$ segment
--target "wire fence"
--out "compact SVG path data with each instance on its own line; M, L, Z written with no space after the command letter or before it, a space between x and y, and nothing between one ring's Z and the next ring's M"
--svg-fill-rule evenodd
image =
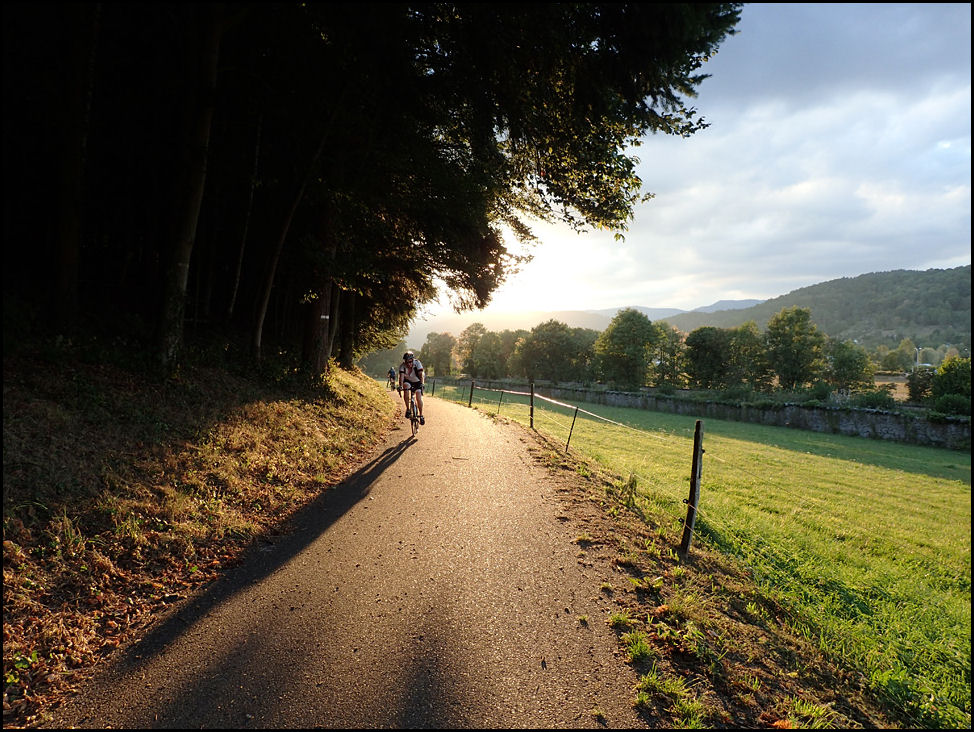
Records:
M700 501L688 501L687 482L691 469L694 435L691 418L659 418L660 425L648 429L646 416L628 420L639 410L571 404L535 392L481 387L471 383L433 385L431 394L519 422L623 477L635 478L642 501L665 516L673 530L694 529L693 537L715 550L738 558L794 629L809 638L828 654L861 671L872 689L914 727L970 727L970 490L967 478L966 515L949 516L942 502L929 506L909 491L910 475L890 477L886 469L878 486L871 485L866 462L842 461L761 444L706 436ZM844 473L837 478L816 478L815 471L831 470L841 462ZM944 546L959 542L961 549L943 558ZM931 527L922 538L915 535L918 526ZM936 542L928 534L942 532Z

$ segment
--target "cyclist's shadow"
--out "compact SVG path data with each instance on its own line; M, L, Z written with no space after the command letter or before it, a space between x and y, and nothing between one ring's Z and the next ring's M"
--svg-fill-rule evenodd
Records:
M118 660L122 669L135 669L163 650L215 607L222 604L245 589L263 580L300 553L359 502L367 498L375 481L403 454L411 441L406 440L390 447L336 485L328 489L290 517L279 529L283 532L272 538L257 541L245 551L237 565L223 568L219 577L185 605L153 627L141 642L124 651Z

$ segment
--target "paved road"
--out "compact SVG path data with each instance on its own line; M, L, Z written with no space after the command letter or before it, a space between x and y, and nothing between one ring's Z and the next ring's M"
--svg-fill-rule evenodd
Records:
M404 420L356 473L299 515L293 532L258 551L201 595L166 617L133 650L117 659L53 719L51 726L169 728L510 728L647 727L632 709L634 674L615 654L615 637L604 621L611 607L599 591L600 578L578 561L577 535L555 483L530 457L518 428L496 424L475 410L428 397L427 424L413 441Z

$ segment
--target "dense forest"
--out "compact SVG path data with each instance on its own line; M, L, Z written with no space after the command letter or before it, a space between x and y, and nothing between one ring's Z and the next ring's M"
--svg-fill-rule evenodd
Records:
M4 351L26 336L92 337L123 344L165 374L177 371L188 338L205 337L257 362L285 353L300 369L319 375L333 358L344 365L401 337L418 305L435 297L437 281L447 285L457 308L481 307L518 263L499 232L505 227L529 243L528 217L623 232L642 191L631 150L646 133L690 135L707 124L690 104L707 60L739 22L740 4L140 3L8 3L4 5Z
M969 356L971 343L971 265L962 267L921 271L898 270L865 274L857 277L838 279L799 289L749 308L711 313L691 312L667 318L668 322L687 333L700 326L735 327L752 320L763 328L771 317L785 307L797 306L809 309L816 325L833 338L853 341L871 349L883 346L895 349L903 339L909 339L917 344L937 348L946 344L953 345Z

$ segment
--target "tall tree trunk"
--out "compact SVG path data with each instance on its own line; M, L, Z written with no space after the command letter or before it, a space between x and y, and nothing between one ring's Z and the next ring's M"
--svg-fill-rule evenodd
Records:
M330 131L329 125L323 134L316 151L312 157L306 174L286 216L267 270L262 297L258 307L252 342L253 357L259 365L262 358L262 345L263 327L281 253L295 214L303 199L305 191L314 174L318 160L322 153Z
M316 290L316 296L309 306L305 326L305 331L303 361L310 375L315 376L325 373L330 353L332 319L331 308L331 292L333 284L329 275L324 275L322 284Z
M239 285L253 204L254 194L258 178L263 115L259 115L257 122L256 139L254 153L254 161L249 190L248 200L234 277L232 291L226 315L227 322L232 321Z
M331 289L330 306L330 326L329 339L327 349L329 359L335 352L335 343L343 315L340 305L342 298L342 289L334 282Z
M52 321L62 332L69 332L73 329L79 308L79 287L80 245L82 233L83 188L94 81L94 70L101 15L101 4L80 3L66 7L64 47L67 53L63 102L62 149L60 157L59 185L55 248L56 276L56 295L52 303L54 310Z
M341 306L343 314L340 324L340 342L338 358L338 363L342 368L349 369L354 365L354 350L357 327L356 305L358 296L353 291L342 291Z
M305 178L301 185L285 219L267 270L263 295L258 306L252 342L252 355L259 366L261 360L262 338L263 326L281 252L295 214L304 196L305 191L315 173L317 165L338 115L343 108L347 87L343 87L332 106L331 115L324 125L322 135L315 153L311 158Z
M303 348L303 361L312 376L322 375L326 370L331 351L332 333L335 324L332 312L332 295L335 261L338 247L335 234L334 207L326 204L320 217L318 236L323 243L325 256L322 263L315 273L317 284L315 288L315 297L307 310Z
M176 367L182 346L188 275L206 179L209 139L214 110L219 52L225 21L223 3L190 5L191 34L196 34L192 42L188 44L187 85L190 90L186 104L186 130L177 168L173 231L171 236L170 261L165 278L159 334L159 363L164 373L171 373Z

